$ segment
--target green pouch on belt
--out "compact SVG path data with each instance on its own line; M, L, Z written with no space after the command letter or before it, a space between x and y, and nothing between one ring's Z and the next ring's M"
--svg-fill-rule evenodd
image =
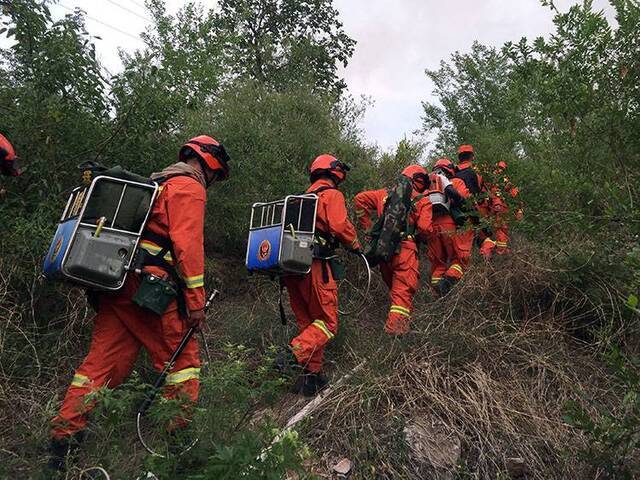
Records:
M332 273L334 280L338 281L343 280L346 276L346 270L343 264L339 262L336 258L331 258L329 261Z
M177 291L173 283L158 276L152 274L144 273L142 276L142 282L131 300L139 306L159 315L163 315L171 303L177 296Z

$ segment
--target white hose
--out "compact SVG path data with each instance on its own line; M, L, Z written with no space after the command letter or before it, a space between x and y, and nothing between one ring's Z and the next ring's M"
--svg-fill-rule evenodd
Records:
M365 266L367 273L367 283L365 291L363 295L362 301L357 307L352 309L349 311L344 311L337 309L339 314L347 316L357 314L361 312L365 307L367 303L371 285L372 274L370 265L363 253L358 254Z
M103 468L99 466L94 466L96 467L91 467L81 471L79 477L82 478L85 473L96 470L103 474L106 479L106 480L110 480L110 477L107 471Z

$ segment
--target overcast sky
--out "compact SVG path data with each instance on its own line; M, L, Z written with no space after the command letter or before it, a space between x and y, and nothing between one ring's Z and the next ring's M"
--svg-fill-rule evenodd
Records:
M553 29L552 12L536 0L335 0L347 33L358 42L351 63L342 73L352 94L356 96L366 95L375 103L368 111L362 125L368 139L388 149L405 136L409 136L421 126L421 101L430 99L431 85L424 74L424 70L436 68L441 60L446 59L455 51L467 51L475 39L485 44L499 46L509 40L518 40L522 37L548 36ZM90 33L103 39L96 41L98 54L106 68L114 74L122 67L118 57L118 49L132 50L143 45L138 36L149 24L143 0L62 0L51 8L56 19L78 6L87 12L87 27ZM565 11L578 0L554 0L559 11ZM612 11L606 0L594 0L595 8ZM166 0L170 10L174 11L185 2L181 0ZM216 0L201 0L202 5L213 6Z

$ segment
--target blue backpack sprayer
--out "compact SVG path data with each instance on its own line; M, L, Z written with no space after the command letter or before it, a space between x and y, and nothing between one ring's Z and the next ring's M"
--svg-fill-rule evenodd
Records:
M136 269L135 265L137 250L159 191L158 183L117 167L108 170L94 163L88 163L87 168L104 172L91 180L91 170L85 171L84 184L72 189L43 264L44 275L48 280L64 281L98 291L117 291L122 288L130 271ZM164 384L169 371L195 332L195 328L190 328L184 336L139 409L136 422L139 438L145 449L154 455L161 456L150 448L144 440L140 428L141 419L148 410L158 391ZM205 312L209 309L218 291L214 291L206 301ZM197 438L188 448L196 444Z

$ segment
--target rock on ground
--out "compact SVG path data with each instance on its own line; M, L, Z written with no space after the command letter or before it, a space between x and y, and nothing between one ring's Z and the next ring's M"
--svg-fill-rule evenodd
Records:
M457 434L440 421L427 416L416 416L408 421L404 429L405 438L413 459L417 464L431 466L439 472L438 478L451 478L460 458L461 452L461 441Z

